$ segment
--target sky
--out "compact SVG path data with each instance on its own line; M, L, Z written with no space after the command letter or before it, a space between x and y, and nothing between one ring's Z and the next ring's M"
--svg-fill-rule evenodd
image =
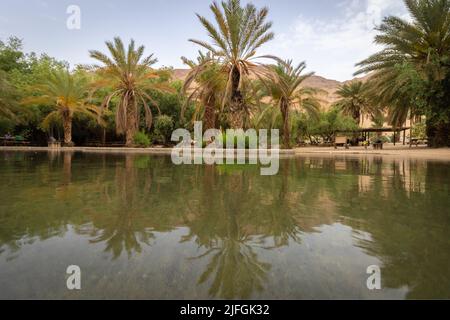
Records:
M37 0L0 0L0 40L5 40L12 35L22 38L26 52L46 53L58 59L68 61L71 65L95 63L89 56L88 50L107 51L104 42L118 36L127 42L132 38L139 44L145 45L147 54L154 53L158 60L157 66L172 66L176 68L186 68L181 61L180 56L195 58L199 47L189 42L188 39L208 40L208 36L195 15L197 13L212 19L209 5L213 0ZM297 63L306 61L309 71L313 71L320 76L341 81L352 79L356 64L381 48L372 42L376 32L373 28L381 22L384 16L395 15L408 19L407 11L402 0L253 0L252 3L259 7L269 7L269 20L273 22L274 40L263 46L258 53L275 55L285 59L292 59ZM70 29L66 26L71 14L66 11L71 4L80 8L80 29Z

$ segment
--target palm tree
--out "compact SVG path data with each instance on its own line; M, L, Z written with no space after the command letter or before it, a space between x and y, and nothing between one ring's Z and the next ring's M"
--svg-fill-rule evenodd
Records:
M293 107L302 108L313 118L317 118L320 111L320 102L314 95L319 92L312 88L302 87L305 80L311 77L315 73L302 74L306 67L305 61L295 67L292 60L283 61L275 57L270 57L277 61L277 65L268 66L270 72L268 78L262 81L266 86L268 90L268 94L281 112L283 124L283 143L286 148L290 148L291 143L290 134L290 112Z
M353 81L349 83L346 83L339 87L336 93L342 98L336 102L335 102L334 106L341 110L345 115L350 116L360 125L362 116L364 113L368 113L372 114L372 112L367 95L366 87L363 82L359 81Z
M146 125L150 129L153 121L152 112L148 102L160 109L157 104L147 92L153 90L169 92L173 92L173 89L166 85L155 80L159 79L159 73L151 68L157 61L152 54L144 58L145 46L136 47L133 39L126 50L120 38L116 37L113 42L106 42L111 58L104 54L98 51L90 51L90 56L95 59L101 62L104 66L96 66L97 72L103 80L97 83L97 87L101 87L108 86L112 88L112 93L108 94L104 100L103 107L108 108L112 99L116 96L119 100L116 111L116 128L117 134L126 134L126 147L132 146L135 133L138 131L140 119L140 107L144 106Z
M404 79L399 79L403 75L395 70L401 66L410 65L417 71L423 81L421 91L425 98L426 109L431 117L427 119L429 130L433 127L445 135L438 138L439 132L429 131L436 137L431 137L436 143L450 141L450 121L443 121L442 113L448 112L448 104L441 93L445 92L444 81L449 78L450 40L450 0L403 0L413 20L409 21L393 16L388 16L377 30L381 33L374 38L376 43L385 47L384 49L356 65L360 67L356 74L374 72L378 78L386 76L389 81L384 82L384 87L400 88L395 94L391 95L394 99L390 102L390 106L395 109L407 109L406 105L412 106L421 93L416 93L412 102L409 98L412 89L404 91ZM411 85L414 79L409 79L406 84ZM398 100L399 95L406 96L405 98ZM408 112L402 111L403 115Z
M73 145L72 140L72 121L75 113L82 113L95 118L99 119L100 111L96 106L87 103L87 95L89 83L84 75L79 73L72 74L68 69L58 69L51 72L49 77L43 84L34 86L31 89L36 91L38 95L27 98L22 101L24 105L42 105L53 106L57 109L50 113L44 118L43 123L48 122L53 119L58 119L62 120L64 135L64 143L67 147Z
M197 14L200 21L207 31L212 41L211 43L198 40L190 39L190 41L201 46L212 53L219 61L227 75L227 84L223 104L227 104L231 114L230 122L233 128L242 128L242 118L241 113L244 108L244 96L242 92L243 78L248 76L252 73L258 74L260 70L259 66L251 61L255 56L258 49L264 44L273 39L274 35L270 30L272 26L272 22L266 22L268 11L267 7L259 10L252 4L248 4L244 7L242 7L239 0L228 0L220 5L215 2L209 7L214 15L217 26L204 17Z
M210 53L204 54L200 52L196 62L183 57L181 58L183 62L191 68L184 83L183 90L183 94L190 93L182 110L182 117L184 113L185 106L189 104L193 100L198 100L200 103L199 107L204 109L203 117L204 123L204 130L212 129L216 128L216 111L220 101L221 101L226 85L226 80L225 75L222 71L220 66ZM197 119L201 110L197 108L193 118Z

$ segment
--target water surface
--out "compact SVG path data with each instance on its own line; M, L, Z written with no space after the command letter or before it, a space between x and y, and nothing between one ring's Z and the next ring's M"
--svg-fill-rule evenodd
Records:
M281 160L279 174L273 177L261 176L258 166L174 166L168 156L65 153L38 153L0 152L0 298L85 299L98 298L143 299L415 299L450 298L450 162L443 162L375 157L301 157ZM82 291L68 291L66 285L66 267L77 264L82 269ZM382 273L382 291L368 291L366 268L371 265L379 265Z

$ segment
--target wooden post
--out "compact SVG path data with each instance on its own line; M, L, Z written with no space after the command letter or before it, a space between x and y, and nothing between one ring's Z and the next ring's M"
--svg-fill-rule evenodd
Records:
M403 145L406 145L406 129L404 129L403 132Z
M394 131L394 146L396 146L396 131Z

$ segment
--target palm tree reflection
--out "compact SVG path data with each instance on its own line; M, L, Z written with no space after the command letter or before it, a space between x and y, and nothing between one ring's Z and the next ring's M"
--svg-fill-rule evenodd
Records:
M123 252L127 253L129 257L137 253L141 253L143 245L150 246L152 241L155 237L150 222L149 218L142 209L145 205L151 192L152 180L152 176L150 171L148 171L148 164L137 163L140 159L132 155L125 155L125 164L121 163L117 164L115 172L114 182L112 186L105 188L105 197L106 207L111 210L109 213L93 214L92 220L95 227L89 234L95 238L90 243L106 243L105 252L110 252L114 260L121 256Z

